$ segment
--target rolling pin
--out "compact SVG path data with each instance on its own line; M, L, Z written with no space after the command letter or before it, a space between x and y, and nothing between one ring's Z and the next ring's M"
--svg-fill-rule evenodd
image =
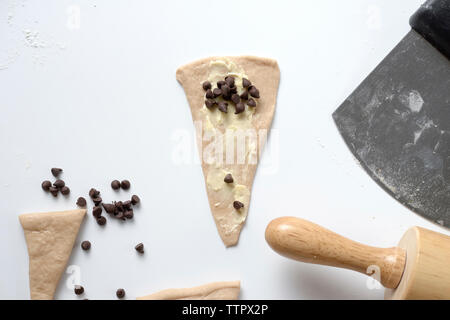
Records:
M284 217L273 220L267 227L265 234L266 240L272 249L283 256L303 262L349 269L377 278L385 288L385 299L403 300L450 299L450 237L436 232L419 227L413 227L408 230L401 239L397 247L387 248L380 248L364 245L346 238L311 222L296 217ZM374 271L379 273L374 277Z

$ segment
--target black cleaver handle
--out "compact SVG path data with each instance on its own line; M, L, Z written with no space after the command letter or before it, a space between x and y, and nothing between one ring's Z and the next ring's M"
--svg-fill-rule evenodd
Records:
M449 59L450 59L450 0L427 0L421 7L410 19L410 23L411 27L435 47Z

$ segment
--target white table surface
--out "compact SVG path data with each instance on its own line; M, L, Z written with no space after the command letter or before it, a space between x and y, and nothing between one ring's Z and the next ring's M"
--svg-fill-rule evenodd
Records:
M299 263L277 256L264 241L264 230L269 221L279 216L292 215L308 219L358 241L374 246L394 246L409 226L418 225L443 232L448 232L409 211L384 192L357 164L336 129L331 114L409 30L408 19L423 0L269 1L65 1L59 0L45 1L6 0L0 2L0 211L2 218L0 225L0 299L29 299L28 258L23 233L17 217L20 213L72 209L79 195L86 196L90 187L99 188L105 201L128 198L135 193L142 198L142 206L135 211L135 219L124 224L110 219L104 229L96 224L89 211L68 264L79 267L86 297L92 299L115 299L115 289L125 287L128 299L171 287L187 287L220 280L242 280L242 299L382 299L383 289L369 289L366 277L349 271ZM194 148L186 164L175 163L172 154L177 144L173 137L184 133L192 145L194 129L184 92L175 79L175 70L179 66L208 55L258 55L277 59L281 70L279 97L269 144L279 148L265 149L264 161L273 163L260 166L256 176L249 215L237 247L225 249L218 235L209 210L201 169ZM40 189L41 181L51 178L49 169L56 166L64 168L63 178L72 190L69 198L54 198ZM114 193L109 186L111 180L128 178L133 185L129 192ZM57 299L79 299L65 286L70 274L64 274L56 295ZM145 242L146 254L140 258L132 248L139 242ZM78 244L86 238L93 243L89 253L81 250Z

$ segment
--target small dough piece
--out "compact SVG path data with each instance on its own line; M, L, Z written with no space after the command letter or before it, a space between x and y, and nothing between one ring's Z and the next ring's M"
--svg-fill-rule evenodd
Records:
M86 213L86 209L55 212L23 214L18 217L24 230L25 238L27 243L29 258L29 270L30 294L32 300L52 300L59 281L69 258L82 221Z
M232 281L228 282L215 282L191 288L171 289L164 290L156 293L141 297L138 297L137 300L237 300L240 292L240 281Z
M272 59L250 56L211 57L199 60L183 66L176 71L176 78L183 87L190 107L192 116L196 129L197 141L207 192L210 207L219 234L226 247L232 246L237 244L241 230L246 220L249 207L253 181L265 140L269 132L274 114L280 77L280 72L277 62ZM235 106L230 102L227 113L221 112L217 107L207 108L205 104L205 92L202 86L202 82L209 81L213 89L217 88L217 81L223 80L227 76L234 76L238 94L245 92L242 82L244 78L249 80L261 93L255 107L245 106L244 112L235 115ZM238 211L232 206L235 200L242 202L245 206ZM224 177L228 174L232 174L234 182L229 184L224 183ZM218 155L216 146L220 147L224 152ZM219 135L224 139L215 139ZM234 150L233 154L227 150Z

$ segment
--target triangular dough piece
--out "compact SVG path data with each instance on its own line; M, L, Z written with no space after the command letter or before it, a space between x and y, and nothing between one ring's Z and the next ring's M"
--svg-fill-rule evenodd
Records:
M280 77L279 67L276 61L271 59L248 56L236 57L210 57L186 65L179 68L176 73L176 77L183 87L188 100L196 129L197 141L210 207L219 233L224 243L228 247L237 244L241 230L247 217L251 191L258 160L264 145L266 136L269 132L274 113ZM216 106L209 110L205 105L205 92L201 84L207 80L211 82L212 89L217 88L217 81L222 80L228 75L233 76L239 94L243 92L242 78L248 79L260 92L260 97L257 101L257 106L253 108L246 105L244 113L236 114L234 104L229 102L228 113L222 113ZM245 138L240 144L233 138L235 145L227 142L227 137L234 135ZM229 184L224 182L224 176L231 173L235 183ZM244 204L243 208L236 210L232 204L236 200ZM223 154L217 153L214 142L223 146ZM245 146L245 151L240 153L243 157L239 158L239 152L236 146ZM225 134L222 142L214 138L218 133ZM234 150L234 154L227 152L227 148Z
M82 221L86 213L85 209L57 212L35 213L19 215L19 219L24 231L28 249L29 259L30 294L32 300L49 300L53 299L56 288L69 258Z
M139 300L237 300L240 292L240 281L231 281L229 282L216 282L190 288L174 289L169 289L145 296L136 298Z

